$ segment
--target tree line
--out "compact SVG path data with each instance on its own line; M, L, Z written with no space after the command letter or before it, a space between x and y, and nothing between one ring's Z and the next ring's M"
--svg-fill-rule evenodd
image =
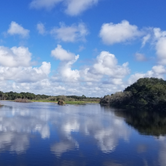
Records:
M12 100L21 99L36 100L40 100L57 101L61 100L66 101L91 101L98 100L99 102L100 98L98 97L87 97L84 95L80 96L72 95L68 96L62 95L54 96L41 94L37 94L37 95L33 93L27 92L23 92L19 93L11 91L9 92L4 92L0 91L0 100Z
M34 93L24 92L19 93L11 91L9 92L4 92L0 91L0 100L14 100L18 98L25 99L33 100L34 99L38 100L39 99L45 99L49 97L50 97L50 96L42 94L43 95L39 94L35 95Z
M109 105L118 108L128 109L132 110L131 109L137 110L136 109L142 110L140 109L147 110L155 110L166 111L166 81L162 79L154 78L142 78L138 80L133 84L129 86L122 92L118 92L114 94L105 96L101 99L100 104L105 105Z

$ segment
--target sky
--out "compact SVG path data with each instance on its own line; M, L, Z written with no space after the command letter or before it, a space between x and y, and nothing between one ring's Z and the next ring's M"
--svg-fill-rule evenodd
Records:
M165 79L166 69L166 25L165 21L166 11L166 0L85 0L0 0L0 84L0 91L7 92L11 91L18 92L31 92L36 94L59 95L82 95L94 97L101 97L123 90L128 86L135 82L140 78L147 77L155 77Z

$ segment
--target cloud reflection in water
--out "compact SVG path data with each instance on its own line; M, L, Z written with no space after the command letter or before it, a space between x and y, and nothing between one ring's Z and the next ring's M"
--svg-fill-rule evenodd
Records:
M118 144L119 139L128 140L129 134L129 129L121 118L116 117L112 112L106 112L98 105L92 105L78 106L68 105L61 107L55 104L45 103L35 103L21 104L10 102L5 103L12 106L10 107L2 107L0 113L0 149L3 149L16 152L21 153L26 151L29 145L30 134L40 133L42 139L49 139L54 132L56 132L61 140L56 140L50 147L51 152L55 154L56 156L60 156L64 153L68 151L79 147L79 141L74 137L73 133L78 133L82 134L87 137L91 137L97 144L100 150L105 153L109 153L115 149Z

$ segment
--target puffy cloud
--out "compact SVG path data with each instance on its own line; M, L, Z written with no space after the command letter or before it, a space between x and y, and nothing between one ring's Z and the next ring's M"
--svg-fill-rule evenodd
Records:
M92 66L87 66L79 70L77 69L72 70L72 65L78 60L79 56L69 52L69 51L64 50L59 44L55 50L52 50L52 56L54 56L58 59L62 61L58 69L58 73L55 74L52 78L53 83L54 82L58 82L56 81L62 82L65 88L65 94L78 94L82 93L94 95L97 92L98 95L103 93L108 90L110 93L110 88L111 86L111 91L120 90L121 90L125 87L121 87L123 83L123 78L130 73L130 71L128 67L128 63L125 63L121 65L118 65L118 62L115 56L115 55L105 51L102 51L96 59ZM84 87L82 87L82 84L84 84ZM107 87L105 84L108 84ZM82 88L79 87L81 86Z
M70 52L65 50L66 49L63 49L61 45L57 45L57 47L55 49L51 51L51 55L58 59L62 61L65 61L63 62L62 62L59 68L59 74L61 74L57 77L59 77L64 81L69 81L74 82L79 80L80 76L79 70L72 70L71 68L72 64L76 62L78 60L79 56L78 54L76 57L76 55Z
M29 32L31 32L29 30L25 29L20 25L13 21L12 21L8 30L7 33L11 35L19 35L24 38L29 36Z
M80 77L80 71L76 69L74 70L71 69L72 64L76 62L79 57L79 55L77 55L73 61L70 61L66 63L62 63L59 70L61 77L62 75L62 80L65 81L73 82L78 81L78 80Z
M67 95L71 94L80 95L85 94L88 96L102 96L106 93L114 93L110 91L123 90L123 78L129 73L129 69L126 63L119 65L115 55L109 53L105 51L101 52L92 65L88 66L85 66L80 69L72 69L73 64L76 63L80 56L75 54L64 49L61 45L57 45L57 46L51 53L52 56L60 60L60 64L57 69L55 74L53 76L49 76L51 69L51 64L48 62L44 62L38 67L32 66L31 58L31 54L27 47L17 47L9 48L1 46L0 49L0 85L2 91L17 91L15 92L27 91L35 93L40 93L54 95L62 94Z
M60 28L53 28L50 33L57 39L65 42L71 42L80 41L78 40L84 41L85 39L85 37L88 33L88 31L85 25L86 24L80 23L77 25L66 26L65 24L60 24Z
M147 59L144 54L138 53L136 53L135 56L136 60L139 61L146 61Z
M31 54L28 49L29 48L21 47L15 47L9 48L2 46L0 46L0 64L1 66L10 67L14 67L23 66L21 67L29 66L30 64L31 58Z
M99 0L78 0L80 1L76 0L32 0L31 4L30 2L30 7L32 8L39 9L44 8L48 10L50 10L54 8L58 3L63 2L63 5L66 7L65 12L69 15L73 16L78 15L86 10L92 6L97 4Z
M44 24L40 23L38 23L37 26L38 33L43 35L47 33L47 30L46 32Z
M61 45L57 45L57 47L53 50L51 51L51 55L56 58L62 61L70 61L74 59L75 59L75 54L71 53L72 52L67 51L64 49L63 49Z
M158 75L159 73L159 75L162 74L166 74L166 68L165 67L161 65L156 65L158 66L153 66L152 69L152 71Z
M154 28L150 27L152 28L147 28L144 33L147 34L143 37L142 42L142 46L143 48L148 41L154 48L155 48L157 57L158 59L158 63L162 65L166 65L166 46L165 48L166 42L166 31L163 31L159 28Z
M47 78L49 73L50 73L51 64L48 62L42 62L42 64L39 68L35 67L24 68L19 71L17 71L17 73L15 75L14 80L18 81L19 82L36 82Z
M111 45L117 43L125 42L133 39L136 37L141 35L141 33L138 29L137 26L133 25L131 25L128 21L124 20L120 23L116 24L110 23L106 23L102 25L99 36L101 37L102 41L106 44Z
M47 78L50 72L51 66L51 64L46 62L42 62L42 65L39 67L32 67L31 64L31 53L30 53L28 48L24 47L15 47L9 48L2 46L0 46L0 80L10 80L18 82L33 82L41 80Z
M67 0L66 5L67 5L67 9L65 10L67 14L71 15L72 16L77 15L81 13L90 7L98 3L98 0L78 0L80 1L76 0Z
M148 33L147 35L143 37L142 43L142 47L146 46L145 45L151 37L150 33L149 35Z
M0 79L3 80L11 80L19 82L36 82L43 79L47 78L49 73L50 73L51 64L46 62L43 62L41 66L39 68L27 67L0 67Z
M110 52L102 51L98 57L97 56L97 60L96 62L90 70L90 72L96 74L107 75L115 78L119 78L123 77L128 74L129 74L129 70L127 66L129 64L127 63L122 64L122 66L121 66L117 64L117 60L115 56L115 55L108 53Z
M162 64L166 65L166 37L162 37L157 41L156 46L156 51L159 61L160 64Z
M51 51L51 55L60 60L63 61L59 67L59 74L58 79L61 79L62 82L62 80L65 81L73 82L78 81L78 80L80 76L80 74L78 70L72 70L71 68L72 64L76 62L78 60L79 56L78 54L76 57L76 55L70 52L65 50L66 49L63 49L61 45L57 45L57 47L53 50Z
M144 37L143 38L142 46L143 46L148 42L146 41L150 41L150 44L155 48L157 57L158 59L158 63L162 65L166 65L166 46L165 48L166 42L166 31L162 31L160 28L149 28L147 32L147 35Z
M78 60L79 56L69 52L69 51L64 50L61 46L62 45L59 45L51 52L52 56L53 56L62 61L58 71L59 71L59 75L54 77L57 80L73 82L85 82L83 81L90 82L100 82L103 77L108 77L108 81L115 84L122 84L122 78L124 78L130 72L128 67L128 63L125 63L121 65L118 65L117 59L114 55L109 53L110 52L102 51L100 54L96 59L96 61L92 66L86 67L80 70L74 69L76 70L71 70L72 65Z
M40 9L41 8L45 8L50 10L51 9L55 7L55 5L64 0L32 0L31 4L30 2L30 7L33 8Z
M162 38L160 37L165 37L166 35L166 31L163 31L159 28L153 28L153 30L154 36L156 40Z
M160 78L164 78L164 74L166 74L166 68L162 65L155 65L157 66L153 66L151 70L150 70L145 73L136 73L130 76L129 81L128 79L128 84L131 84L135 82L140 78L149 77L149 78L152 77Z
M129 79L128 82L129 85L134 83L135 82L140 78L142 78L146 76L146 74L144 73L134 73L136 74L132 74Z

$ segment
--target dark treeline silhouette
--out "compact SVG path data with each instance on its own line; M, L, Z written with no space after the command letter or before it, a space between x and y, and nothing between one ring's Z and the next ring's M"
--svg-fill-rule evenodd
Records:
M109 105L113 107L132 110L130 109L137 110L154 110L166 111L166 81L162 80L164 79L150 78L142 78L130 86L126 88L123 92L118 92L114 94L105 96L101 99L100 104L103 105Z
M147 110L137 111L132 110L128 111L124 111L125 110L121 111L115 111L115 114L118 116L124 117L127 124L131 126L137 130L142 134L147 135L159 136L164 135L162 136L166 135L166 113L165 113L158 111L152 111L148 112Z
M119 109L113 108L109 106L102 106L103 110L106 112L113 112L116 116L121 117L124 119L127 124L137 130L140 134L145 135L160 136L165 136L166 134L166 112L157 111L153 110L143 110L143 109L138 111L132 110L123 109Z

